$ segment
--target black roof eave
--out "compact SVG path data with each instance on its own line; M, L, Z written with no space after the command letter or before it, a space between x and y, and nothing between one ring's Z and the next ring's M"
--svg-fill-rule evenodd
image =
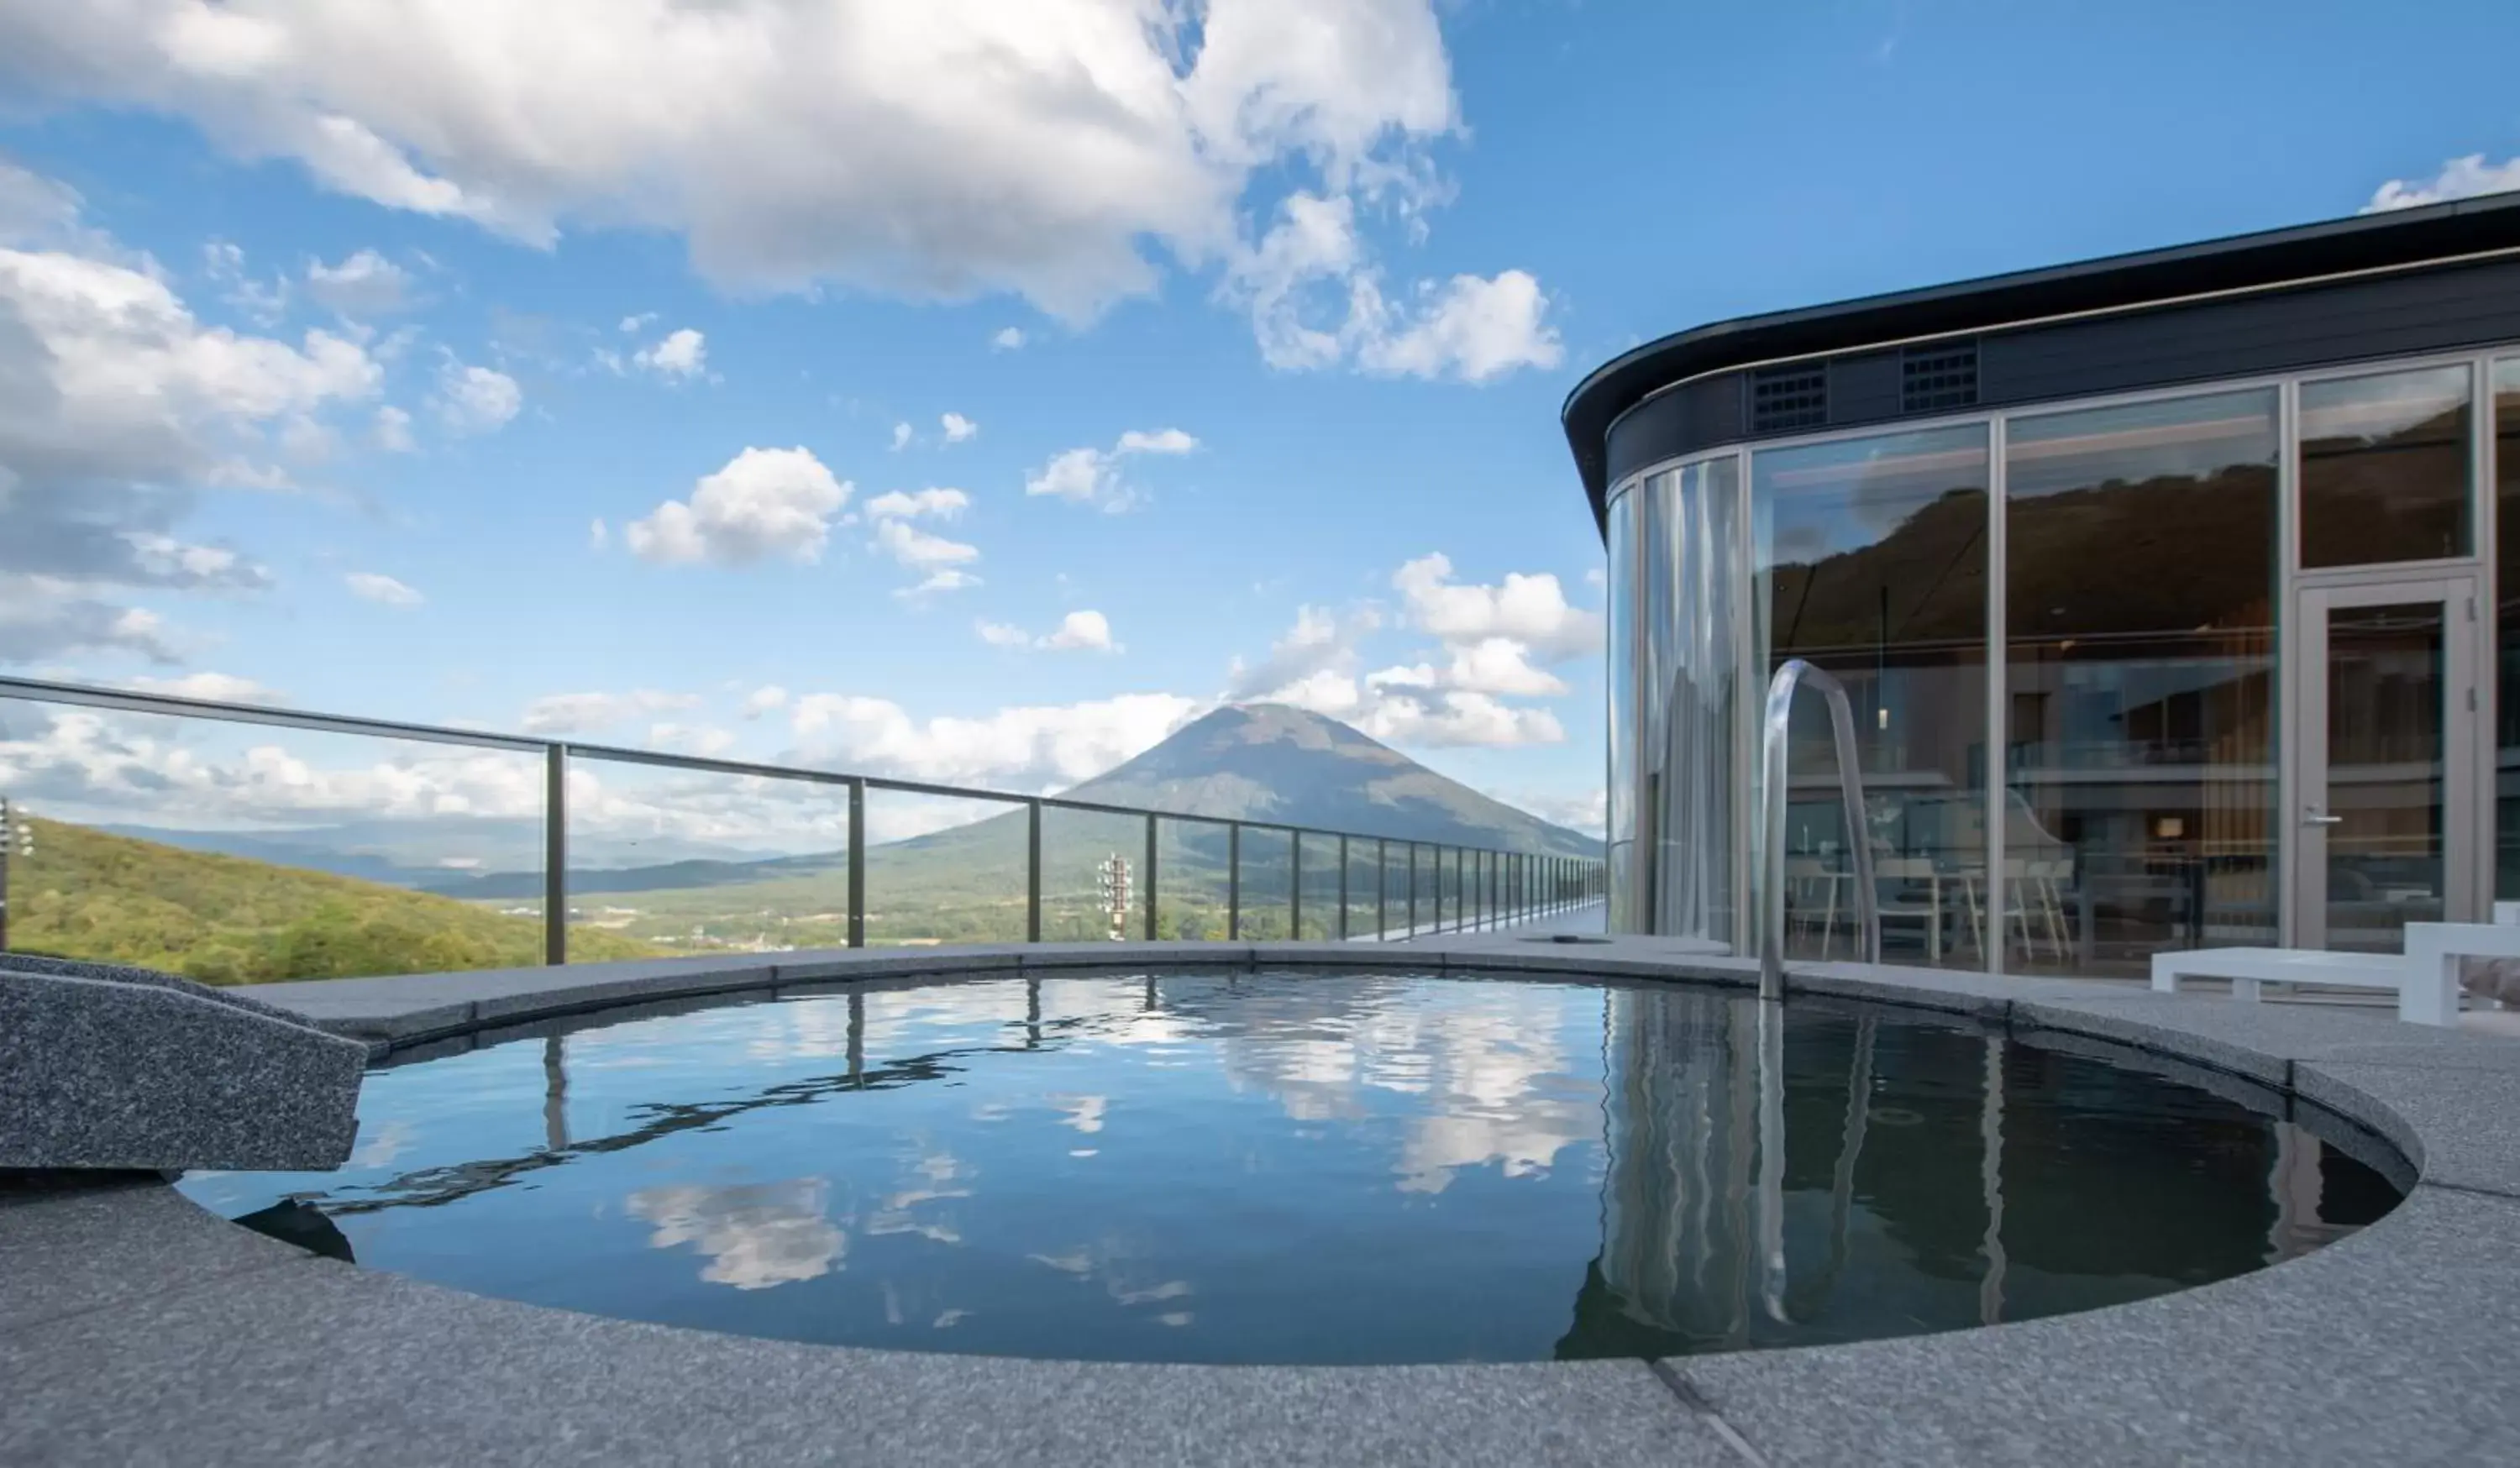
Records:
M2124 309L2234 289L2266 289L2344 273L2400 267L2520 245L2520 192L2358 216L1713 323L1679 333L1633 349L1592 372L1569 393L1560 419L1598 521L1606 522L1606 436L1615 419L1656 391L1681 380L1752 363L1825 355L1888 342L1962 334L2047 318Z

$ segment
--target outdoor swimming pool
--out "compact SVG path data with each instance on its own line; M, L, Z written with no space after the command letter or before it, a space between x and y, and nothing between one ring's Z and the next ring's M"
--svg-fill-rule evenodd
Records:
M2310 1250L2381 1216L2399 1200L2381 1149L2340 1123L2278 1120L2235 1081L2174 1074L2166 1062L2043 1047L1943 1016L1802 1001L1767 1012L1739 990L1482 978L1185 969L1168 973L876 984L653 1015L599 1014L468 1051L391 1065L370 1075L352 1162L329 1174L193 1174L182 1188L205 1207L376 1267L493 1297L733 1333L894 1349L1101 1359L1347 1363L1671 1356L1928 1332L2115 1304L2248 1271Z

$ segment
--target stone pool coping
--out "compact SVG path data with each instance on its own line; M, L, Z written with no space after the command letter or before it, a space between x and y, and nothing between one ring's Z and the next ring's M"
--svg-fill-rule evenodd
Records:
M1811 963L1788 971L1788 997L1848 999L1964 1014L2025 1036L2070 1036L2142 1048L2337 1111L2395 1145L2418 1179L2389 1218L2312 1256L2217 1284L2081 1314L1897 1340L1660 1360L1364 1367L1202 1367L937 1356L753 1340L500 1302L320 1258L215 1219L151 1176L13 1193L0 1215L0 1461L58 1463L784 1463L788 1462L1404 1464L2480 1463L2520 1461L2520 1045L2358 1011L2163 995L2117 984ZM1502 933L1406 944L1110 944L769 955L272 986L255 992L386 1055L475 1043L604 1007L957 973L1226 965L1366 967L1748 984L1750 966L1641 939L1557 946Z

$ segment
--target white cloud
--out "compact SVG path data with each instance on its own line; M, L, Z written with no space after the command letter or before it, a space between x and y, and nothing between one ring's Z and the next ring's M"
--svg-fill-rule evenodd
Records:
M1328 610L1307 604L1298 608L1293 627L1273 645L1267 657L1255 665L1246 665L1238 657L1229 668L1227 696L1232 700L1292 702L1324 712L1333 711L1324 705L1341 702L1337 690L1343 680L1349 690L1342 706L1354 707L1354 673L1359 639L1378 626L1379 618L1368 609L1343 620Z
M898 452L907 447L914 440L914 430L911 424L906 422L900 422L893 426L890 444L891 451Z
M624 540L634 555L659 563L688 563L706 560L725 565L742 565L774 556L806 563L820 559L832 521L853 492L853 485L838 479L806 448L767 449L747 447L720 469L698 480L689 502L666 501L647 517L625 525Z
M893 596L906 601L919 601L930 596L967 589L982 584L979 577L956 568L945 568L933 571L917 584L896 590Z
M1565 691L1563 684L1528 664L1522 644L1500 638L1474 638L1454 648L1448 664L1396 665L1360 675L1362 641L1382 625L1373 608L1359 608L1343 618L1322 607L1300 606L1293 627L1274 644L1267 657L1252 665L1237 659L1229 670L1227 696L1232 701L1286 703L1344 720L1375 738L1413 747L1511 746L1564 741L1564 728L1551 711L1502 702L1502 696L1550 696Z
M1124 430L1110 451L1086 446L1060 452L1025 480L1027 496L1050 496L1118 513L1134 507L1142 499L1141 493L1122 479L1119 470L1123 458L1144 454L1180 456L1196 450L1199 440L1175 426L1158 430Z
M475 433L493 431L515 418L522 406L521 388L515 378L494 369L449 359L440 369L436 406L443 421L455 431Z
M323 330L307 332L295 342L201 325L156 262L77 225L75 193L0 163L0 661L35 660L80 650L177 659L182 649L160 614L120 601L135 591L246 593L269 586L269 573L230 548L185 547L173 533L202 487L286 488L292 481L270 449L302 454L331 440L319 417L375 395L382 370L358 342Z
M979 426L975 422L954 412L948 412L942 415L940 422L945 440L949 444L967 441L978 434Z
M705 334L697 330L686 328L675 331L632 355L632 365L671 380L689 380L706 372Z
M898 704L878 698L816 692L796 700L790 726L803 753L840 768L917 779L1025 790L1065 786L1098 775L1152 746L1207 707L1200 701L1169 693L1135 694L1066 705L1011 707L985 716L914 718Z
M212 239L202 246L203 273L219 289L219 300L265 329L276 327L287 315L293 301L293 285L285 274L275 274L266 282L249 274L242 247L229 241Z
M1488 637L1455 649L1444 681L1449 687L1485 693L1510 696L1545 697L1567 693L1568 687L1556 677L1531 664L1525 645L1508 637Z
M588 692L548 695L529 702L522 716L522 726L526 733L537 734L572 734L597 733L635 718L698 706L698 695L641 689L627 693Z
M0 14L0 83L23 102L92 103L182 115L236 156L292 158L324 187L402 210L465 218L538 246L580 224L680 231L700 272L725 287L794 290L822 282L938 299L1010 289L1071 321L1157 284L1148 245L1193 263L1232 240L1239 196L1252 180L1306 165L1331 189L1388 192L1418 176L1418 153L1459 125L1447 55L1429 0L1223 0L1184 9L1125 0L942 0L908 8L789 0L704 7L591 0L463 0L343 8L328 0L276 0L214 8L187 0L127 0L119 5L17 5ZM518 57L568 58L566 66L515 66Z
M1380 303L1369 281L1359 281L1352 302L1372 302L1357 332L1356 359L1365 370L1376 374L1485 382L1523 367L1551 369L1560 364L1564 352L1556 331L1545 321L1549 302L1532 274L1508 269L1488 280L1462 273L1441 287L1422 283L1411 309L1397 309Z
M618 325L618 331L625 334L634 334L642 332L658 319L658 312L646 312L623 317Z
M1547 318L1550 302L1535 277L1522 270L1506 270L1491 278L1457 273L1448 283L1421 281L1401 304L1386 298L1380 278L1357 233L1352 200L1298 192L1282 200L1280 219L1256 245L1240 250L1229 270L1223 295L1248 309L1264 361L1282 371L1320 370L1346 363L1377 375L1485 382L1524 367L1554 368L1563 358L1562 344Z
M1026 334L1018 328L1011 326L1001 330L992 336L991 343L993 350L1019 350L1026 344Z
M395 607L413 607L423 604L424 599L419 592L391 576L370 572L350 572L343 577L344 583L352 593L361 599Z
M610 533L606 520L601 517L595 517L590 521L589 538L590 548L599 552L607 549L609 543Z
M980 620L974 626L982 642L996 646L1052 650L1089 650L1117 653L1125 649L1113 640L1107 618L1101 611L1083 609L1067 612L1057 629L1036 638L1017 626Z
M867 502L866 512L872 518L931 516L942 519L957 519L969 506L969 497L963 490L952 488L927 488L913 493L891 491Z
M2490 164L2483 154L2473 154L2449 160L2430 180L2389 180L2376 191L2362 212L2367 213L2389 211L2460 199L2520 190L2520 156Z
M730 731L708 726L690 726L675 722L665 721L652 724L644 741L649 747L708 758L724 754L737 743L737 736Z
M1147 453L1173 456L1189 454L1198 448L1198 439L1175 426L1154 430L1129 430L1122 432L1115 450L1121 454Z
M377 447L386 452L407 453L415 451L416 444L412 431L412 416L405 410L389 405L378 408L373 422L372 436Z
M1500 795L1502 799L1546 821L1598 838L1603 834L1606 824L1606 791L1597 785L1588 791L1570 794L1557 792L1517 792Z
M1500 637L1518 643L1544 662L1553 664L1599 651L1604 625L1599 614L1569 605L1554 574L1508 573L1501 585L1468 585L1453 582L1453 566L1446 556L1434 554L1404 563L1392 577L1412 625L1457 648Z
M1042 646L1054 650L1095 650L1112 652L1123 650L1112 639L1107 619L1102 612L1089 609L1069 611L1063 616L1059 627L1043 640Z
M356 320L404 310L410 303L412 281L409 273L372 248L362 248L333 266L318 260L309 262L306 274L306 292L324 306L341 316Z
M233 156L293 160L320 186L401 210L458 218L541 248L584 227L678 232L702 276L745 294L840 287L941 301L1011 291L1071 325L1159 287L1167 266L1198 270L1264 252L1242 237L1255 193L1295 185L1299 196L1386 215L1415 241L1448 192L1431 150L1462 127L1435 0L939 0L904 7L874 0L753 0L722 6L591 0L451 0L343 8L331 0L262 0L215 8L198 0L121 0L112 5L18 5L0 11L0 90L26 107L90 105L182 116ZM1535 320L1512 332L1531 302L1418 301L1403 322L1332 330L1332 362L1468 378L1554 358L1555 342ZM1336 267L1298 278L1297 286L1338 297L1377 278L1362 244ZM1517 292L1529 277L1508 273L1429 289ZM1376 330L1411 346L1376 366L1362 349ZM567 66L518 67L516 57L567 57ZM1023 344L1012 326L992 338L1004 350Z
M286 732L256 732L268 741L239 745L240 733L204 723L28 706L0 721L0 787L61 819L220 826L315 823L345 819L476 817L534 818L542 811L545 776L540 758L500 751L414 744L357 745ZM732 781L723 777L630 771L582 762L570 770L567 799L573 832L625 837L670 832L687 838L801 851L830 850L845 837L845 801L802 796L792 781ZM711 731L677 727L669 732L680 748L716 744ZM652 719L634 697L599 715ZM874 824L888 839L897 816L886 810Z
M899 517L886 517L876 521L871 545L904 567L919 572L945 566L966 564L978 558L980 554L975 547L920 530Z
M129 686L140 691L216 702L276 705L289 702L285 694L254 680L228 674L205 671L170 678L136 677L129 680Z
M1353 721L1366 734L1387 742L1418 747L1510 746L1563 742L1566 734L1555 715L1548 710L1509 706L1483 692L1452 690L1430 695L1395 691L1377 699Z
M752 691L743 701L742 710L743 719L754 720L787 705L789 696L786 688L775 685L766 685Z
M75 189L42 176L0 156L0 242L21 244L40 240L68 242L76 237L82 201Z

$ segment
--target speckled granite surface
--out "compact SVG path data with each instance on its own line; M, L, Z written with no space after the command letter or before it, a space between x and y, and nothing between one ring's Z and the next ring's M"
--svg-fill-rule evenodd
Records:
M26 1195L0 1206L0 1252L33 1267L0 1271L0 1461L55 1463L769 1463L2120 1464L2520 1463L2520 1399L2506 1379L2520 1349L2520 1045L2397 1024L2380 1011L2238 1004L2205 995L2161 1000L2122 987L1819 964L1790 974L1788 1001L1914 1003L2031 1033L2141 1047L2170 1061L2334 1107L2399 1147L2419 1180L2396 1213L2339 1244L2272 1269L2123 1307L1985 1329L1846 1346L1642 1362L1361 1368L1115 1365L863 1352L700 1334L482 1299L317 1258L213 1220L165 1187L143 1183ZM662 974L581 969L367 981L330 986L304 1011L374 1039L422 1008L452 1016L436 1037L585 1009L595 992L651 1001L735 990L900 981L899 956L817 955ZM1742 966L1631 941L1553 948L1492 935L1411 946L1413 966L1745 982ZM1392 964L1392 951L1222 945L1163 961ZM1023 963L999 949L972 956L980 972ZM949 970L958 955L930 950L915 970ZM1038 950L1035 963L1087 961Z

